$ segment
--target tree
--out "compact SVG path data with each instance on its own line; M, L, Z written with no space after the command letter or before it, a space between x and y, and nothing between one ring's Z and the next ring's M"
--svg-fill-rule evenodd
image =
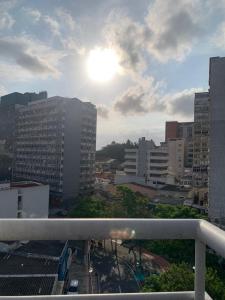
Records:
M199 214L197 209L192 208L185 206L178 205L176 206L172 205L158 204L153 209L153 214L155 218L186 218L203 219L207 219L207 216L202 214Z
M163 292L168 291L166 292L175 291L189 291L194 290L194 273L192 269L188 264L183 263L178 265L172 264L168 270L158 275L152 275L146 278L142 291L147 292ZM215 300L225 300L225 285L218 275L216 271L208 267L206 274L206 290L209 294Z
M121 204L125 217L132 218L142 218L149 217L148 205L149 199L146 197L137 192L133 192L132 190L125 186L119 186L118 185L117 190L120 195L121 199Z
M101 199L94 196L90 196L92 197L87 197L81 198L77 206L73 209L69 215L70 217L77 218L97 218L108 217L105 201Z
M173 264L172 264L169 269L165 272L161 273L158 275L152 275L148 277L145 281L143 288L144 293L145 292L149 291L153 292L157 292L168 291L166 292L175 291L190 291L194 290L194 274L193 272L187 264L183 263L179 265Z

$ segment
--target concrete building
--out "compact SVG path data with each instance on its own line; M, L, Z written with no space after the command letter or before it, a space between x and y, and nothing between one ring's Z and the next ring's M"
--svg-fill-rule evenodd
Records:
M192 168L193 158L193 129L194 123L192 122L182 122L172 121L168 121L166 122L165 135L165 141L167 141L171 139L184 139L185 144L184 157L184 164L185 168Z
M140 138L137 148L129 149L125 149L125 166L124 171L128 177L130 181L136 176L135 182L140 183L144 180L146 184L153 185L157 185L158 186L168 184L173 184L177 181L183 176L184 170L184 139L172 139L167 142L161 143L160 146L156 146L152 140L148 141L144 138Z
M207 92L195 93L194 108L194 129L193 165L193 184L194 200L194 204L207 207L208 191L208 176L209 154L209 125L209 107L210 103L209 98L209 93Z
M225 57L214 57L210 58L209 81L210 88L209 92L210 104L210 143L209 176L209 216L211 220L225 225L225 186L224 182L225 174L225 83Z
M18 182L16 183L4 183L0 184L0 218L48 218L49 202L49 186L40 184L35 182Z
M1 96L0 107L0 140L4 140L5 142L5 146L4 151L6 152L13 153L14 143L15 139L16 117L16 109L18 106L25 105L33 101L39 100L48 98L47 97L47 93L48 92L45 91L41 92L37 93L39 94L33 93L23 93L25 94L15 92L7 95Z
M32 180L50 185L50 190L51 194L64 199L74 198L79 194L83 194L92 191L94 187L95 177L96 126L96 107L89 102L83 102L76 98L70 99L57 96L43 100L31 102L26 106L20 107L18 111L15 151L15 158L13 170L13 176L14 180Z

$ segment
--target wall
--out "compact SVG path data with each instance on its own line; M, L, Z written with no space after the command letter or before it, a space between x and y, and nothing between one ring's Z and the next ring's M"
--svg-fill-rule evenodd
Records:
M210 84L210 157L209 180L209 215L211 219L223 224L225 224L225 186L224 182L225 174L225 58L210 58L210 76L209 80Z
M22 195L22 199L23 207L22 211L23 211L22 217L25 218L48 218L49 200L49 186L47 185L40 185L42 186L29 187L22 189L21 188Z
M18 193L16 189L14 190L8 189L6 190L1 190L0 193L0 218L17 218L17 205Z
M26 218L48 218L49 200L49 185L43 185L39 186L22 188L13 188L5 190L0 190L0 218L17 218L18 208L18 195L22 195L22 213L21 217Z

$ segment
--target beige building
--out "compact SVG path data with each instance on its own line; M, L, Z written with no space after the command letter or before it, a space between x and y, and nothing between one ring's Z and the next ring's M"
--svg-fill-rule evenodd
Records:
M148 141L143 138L139 140L138 148L130 149L125 149L125 165L124 172L129 178L133 178L129 176L136 176L140 182L140 178L144 178L144 182L153 186L158 186L168 184L176 184L184 174L184 139L172 139L167 142L164 142L157 146L155 144L152 140Z

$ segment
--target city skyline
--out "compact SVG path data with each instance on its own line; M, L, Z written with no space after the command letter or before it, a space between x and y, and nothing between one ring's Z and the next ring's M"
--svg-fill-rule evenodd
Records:
M21 92L48 90L49 97L57 95L68 97L76 97L84 101L92 101L98 108L97 149L114 140L120 142L127 139L136 140L141 136L152 138L158 143L164 139L164 124L166 120L193 121L193 108L194 92L208 91L208 68L210 56L223 56L225 29L223 18L225 7L224 1L206 1L182 0L174 8L173 1L150 1L142 0L138 4L133 1L120 1L116 0L100 1L54 1L54 6L52 1L29 1L25 0L7 1L2 0L0 10L0 96L16 91Z

